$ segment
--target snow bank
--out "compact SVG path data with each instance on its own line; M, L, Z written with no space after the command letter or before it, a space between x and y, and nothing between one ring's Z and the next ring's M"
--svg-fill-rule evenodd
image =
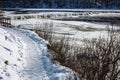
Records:
M64 21L52 20L46 19L48 20L44 19L30 19L26 20L22 20L22 21L20 20L12 21L12 24L18 26L19 24L19 27L29 29L39 29L40 26L36 26L38 23L39 25L44 23L45 22L49 23L53 23L54 27L54 31L57 33L59 33L59 35L57 36L64 34L72 34L68 36L71 36L69 37L73 36L72 37L75 36L80 39L87 38L92 38L90 39L94 38L98 38L100 36L105 36L105 37L107 36L106 27L108 27L108 24L106 23L93 23L89 22L75 21ZM110 25L109 27L111 27Z
M18 72L23 68L22 66L24 62L23 57L24 56L23 53L24 52L23 49L23 45L21 41L20 42L20 38L16 37L7 30L4 29L0 27L0 80L20 80L20 76L17 75L21 72Z
M24 30L13 29L9 29L3 28L0 27L0 62L0 80L75 80L76 78L76 77L73 71L69 69L58 64L53 63L50 58L50 54L47 51L47 47L46 49L47 42L38 36L33 32ZM6 63L7 60L7 65Z

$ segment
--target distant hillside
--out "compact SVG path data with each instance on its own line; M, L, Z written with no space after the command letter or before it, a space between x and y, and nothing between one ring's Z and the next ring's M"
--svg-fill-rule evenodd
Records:
M120 9L120 5L118 4L120 4L120 0L3 0L5 1L0 1L0 6L4 8L68 8L66 9L70 8L72 9L79 8L83 9L84 8L91 8L106 9Z

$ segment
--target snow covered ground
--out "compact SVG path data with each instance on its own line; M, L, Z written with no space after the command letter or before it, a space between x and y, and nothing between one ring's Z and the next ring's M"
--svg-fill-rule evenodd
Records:
M20 77L18 76L19 72L23 67L21 66L25 63L24 58L24 56L23 51L24 53L23 47L24 49L23 45L24 46L22 42L21 43L20 38L16 37L11 33L9 31L2 28L0 28L0 80L20 80ZM7 64L4 63L7 62Z
M20 29L9 29L1 27L0 28L0 71L0 80L75 80L75 77L73 72L69 69L58 64L54 64L50 59L51 57L49 53L47 51L47 47L46 49L47 42L41 38L36 34L34 32ZM76 41L77 45L80 41L80 39L87 38L91 39L94 38L99 38L97 37L102 36L106 37L107 36L106 27L108 27L108 24L106 23L93 23L89 22L73 21L64 21L40 19L29 19L27 20L12 20L12 24L17 27L31 29L39 29L39 26L35 26L40 24L42 24L45 22L49 23L53 23L53 26L56 33L60 33L56 35L58 36L58 37L62 35L68 35L69 37L73 37L78 38L78 40L79 42ZM8 13L4 13L7 15L11 14L13 12L6 12ZM99 14L100 16L104 16L104 14ZM96 16L94 14L90 16Z
M27 20L14 20L13 19L12 24L16 26L20 26L21 28L34 29L39 29L39 26L36 26L36 24L40 24L40 25L44 23L45 22L49 23L53 23L54 28L55 32L59 33L60 34L73 34L68 36L72 37L75 36L80 39L87 38L98 38L100 36L105 36L106 38L107 34L106 36L107 31L106 33L106 27L108 27L108 24L106 23L93 23L89 22L75 21L65 21L53 20L47 19L49 20L43 19L29 19Z
M49 53L47 51L47 47L46 49L47 42L34 33L35 32L30 31L14 29L9 29L1 27L0 28L0 80L75 80L75 77L74 72L73 72L69 69L65 67L61 66L58 64L53 63L50 58L51 58Z
M89 16L93 16L96 17L94 16L99 17L119 17L120 15L119 13L101 13L97 14L92 14Z

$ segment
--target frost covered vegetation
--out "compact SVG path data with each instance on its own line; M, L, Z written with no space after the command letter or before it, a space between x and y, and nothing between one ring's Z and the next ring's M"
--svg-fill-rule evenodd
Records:
M111 25L107 28L104 28L107 26L106 23L100 23L96 24L92 22L70 21L64 21L44 19L40 19L34 18L29 19L25 18L27 19L16 20L12 20L12 24L14 25L16 24L18 28L20 28L34 30L38 35L31 31L21 30L13 30L12 34L16 36L20 37L20 41L24 43L27 49L25 49L25 53L30 56L26 56L25 60L29 63L23 70L20 74L22 74L22 80L40 80L38 79L45 80L96 80L119 80L120 74L120 34L119 24L114 23L115 25ZM117 13L118 15L109 13L103 13L105 14L100 13L102 14L94 14L90 16L96 16L100 17L101 16L110 17L114 18L111 15L116 16L114 22L116 22L117 19L116 19L119 15L119 13ZM45 39L45 46L43 39L39 38L39 36ZM3 63L8 64L7 60ZM99 37L98 35L99 31L101 36ZM46 52L50 51L51 55ZM82 38L82 33L86 33L84 34ZM88 34L93 34L92 33L96 35L90 35ZM102 34L106 34L103 37ZM112 22L108 24L113 24ZM46 46L46 44L48 48L47 50ZM62 66L60 68L60 65L64 65ZM48 46L47 44L49 42ZM21 16L24 14L20 15ZM112 19L107 19L110 20ZM65 66L67 67L62 67Z
M34 32L25 30L17 29L4 28L3 26L0 26L0 62L0 80L77 80L77 76L75 75L73 71L65 67L58 64L54 64L50 59L49 54L47 51L47 47L46 46L47 42L43 39L41 38L36 34Z
M40 31L36 31L39 35L40 36L49 41L50 45L49 43L48 47L50 50L54 60L59 62L60 64L70 68L73 70L74 70L81 80L119 80L120 74L120 34L119 30L120 30L118 27L116 29L113 24L111 28L106 28L108 32L108 37L106 38L104 38L101 36L98 38L90 40L86 39L84 39L82 40L83 46L79 45L80 46L70 45L71 43L74 44L76 40L75 38L70 38L67 36L59 37L59 38L54 35L54 30L53 25L52 23L48 24L49 23L43 23L42 27L41 25L40 27L39 25Z
M58 64L54 64L50 59L50 56L48 52L46 51L48 50L46 44L47 46L47 42L44 39L40 38L37 34L31 31L20 29L18 29L14 27L10 24L13 27L9 27L1 24L4 22L4 24L7 24L7 22L3 16L4 15L0 15L1 20L0 23L0 52L1 50L0 57L0 80L77 80L78 77L75 74L72 70Z

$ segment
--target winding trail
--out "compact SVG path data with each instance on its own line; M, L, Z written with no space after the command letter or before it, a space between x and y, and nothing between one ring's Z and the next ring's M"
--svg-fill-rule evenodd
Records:
M20 74L21 78L21 80L75 80L74 76L75 77L73 72L69 69L68 69L65 67L58 65L52 63L49 57L50 56L48 52L47 51L46 44L47 44L45 40L44 40L38 36L33 32L32 31L20 30L16 29L12 29L11 32L13 34L20 39L20 40L23 44L24 48L24 50L23 54L25 55L24 60L25 58L25 62L23 66L23 69Z
M25 48L25 52L27 57L26 58L26 62L27 62L24 66L24 70L21 72L23 72L22 77L26 80L30 79L31 80L39 80L39 79L43 80L44 77L44 80L48 80L49 79L44 69L43 62L41 62L41 58L42 60L41 56L43 51L44 51L44 47L43 44L39 44L39 45L34 41L26 35L22 36L21 36L22 34L17 35L22 38L23 42L24 40ZM41 48L43 49L39 50L39 46L43 47ZM42 39L41 40L42 42Z

